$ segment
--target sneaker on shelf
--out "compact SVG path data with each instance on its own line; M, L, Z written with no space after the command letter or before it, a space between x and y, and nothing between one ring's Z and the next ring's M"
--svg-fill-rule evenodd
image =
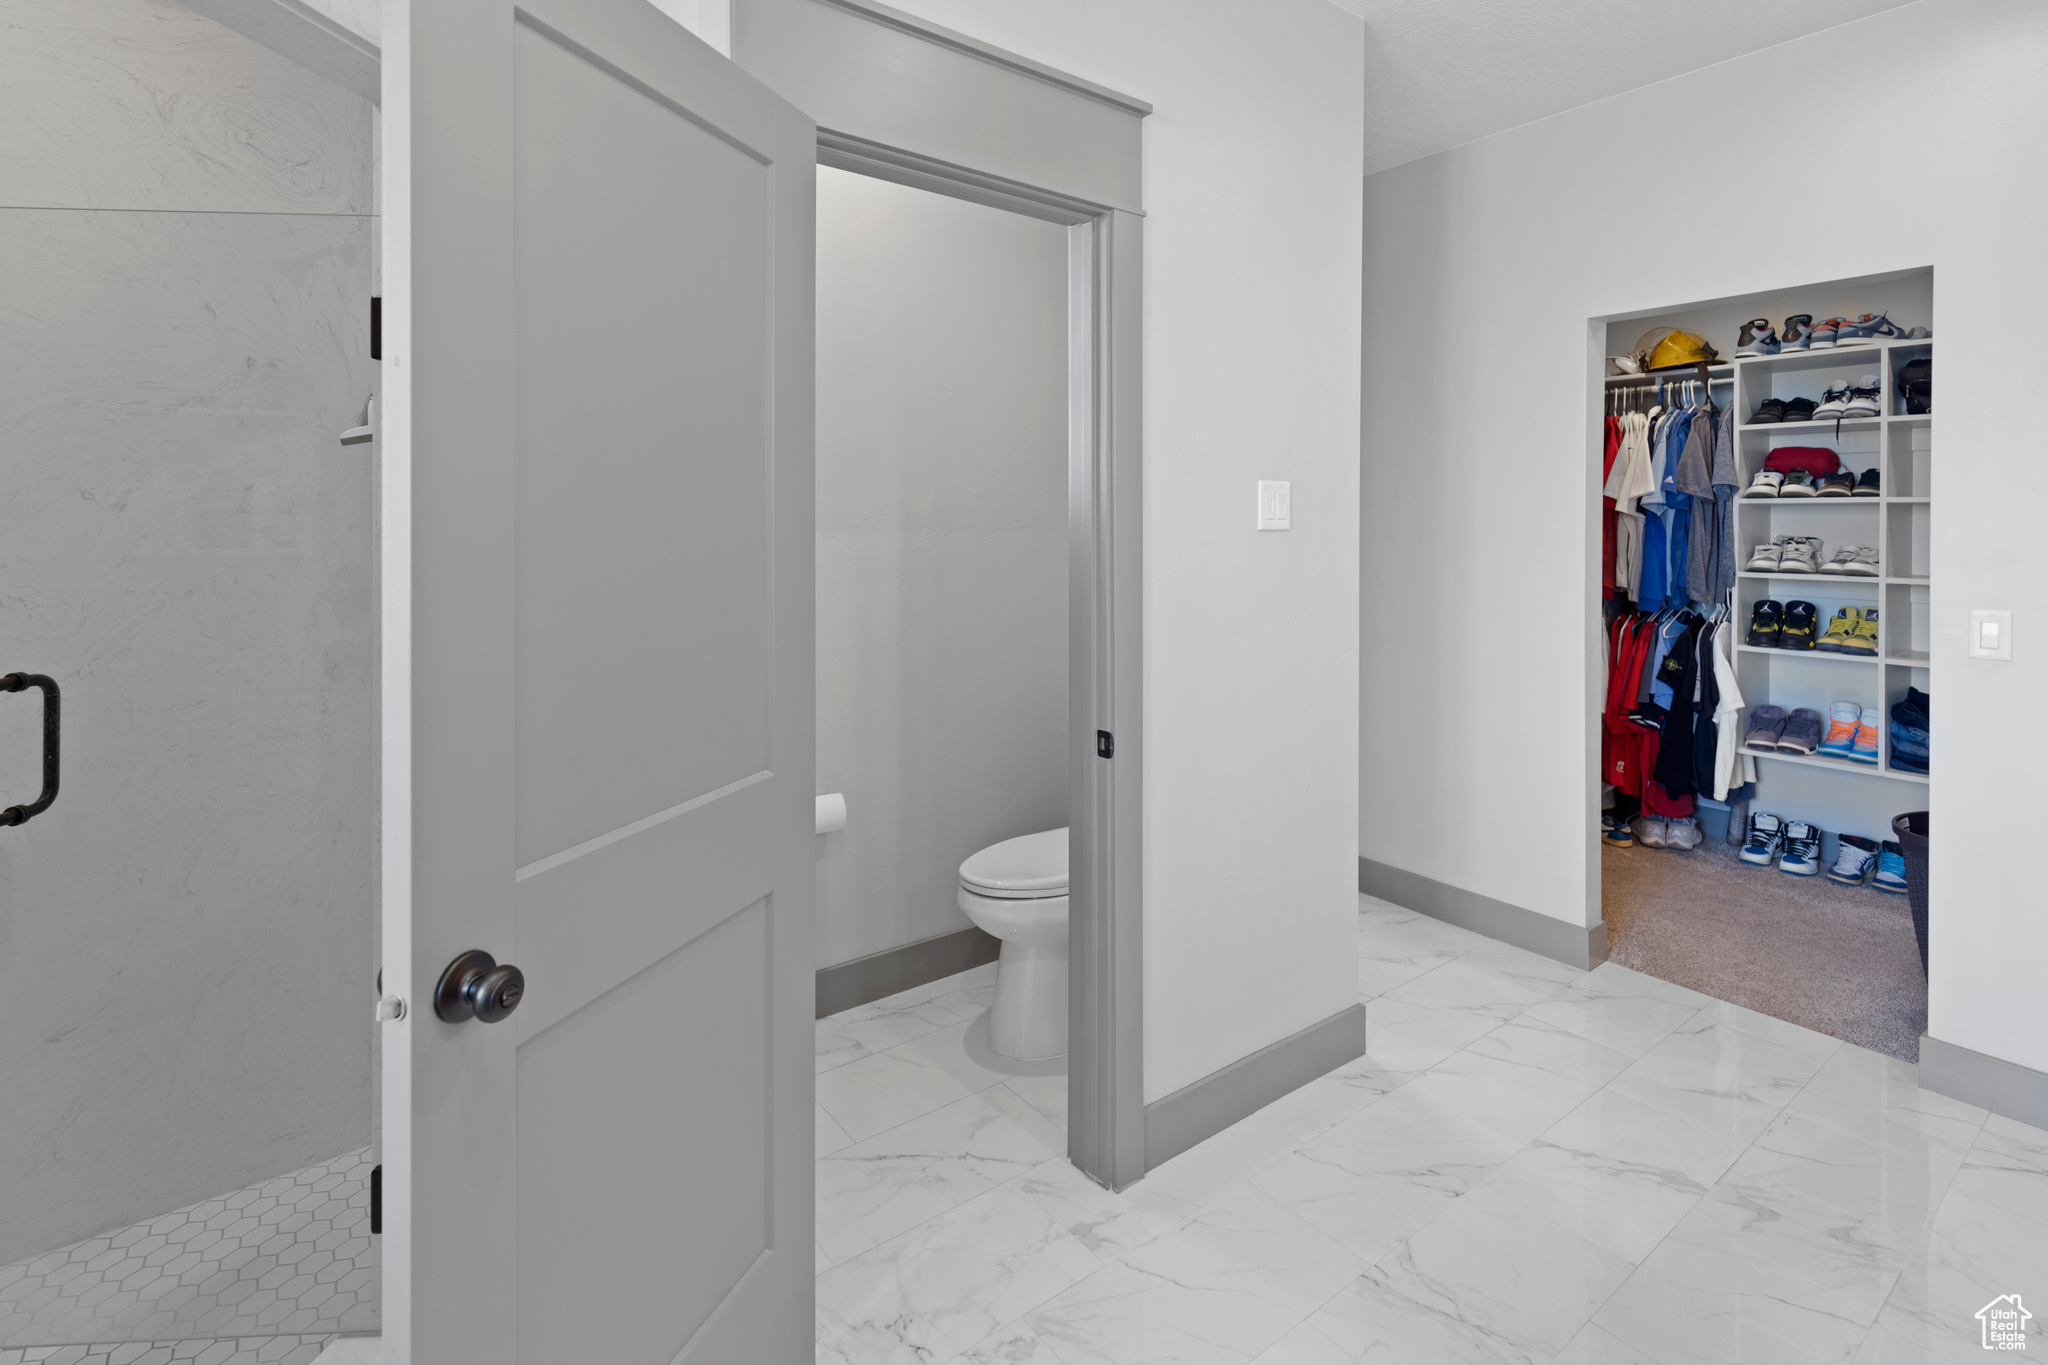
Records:
M1847 497L1852 495L1856 482L1856 477L1845 469L1822 477L1818 483L1816 497Z
M1778 470L1763 469L1758 471L1743 496L1748 497L1774 497L1778 496L1786 476Z
M1862 608L1861 617L1853 627L1851 639L1843 644L1842 652L1869 657L1873 657L1879 653L1879 609L1872 607Z
M1781 349L1785 351L1806 350L1809 345L1812 333L1812 316L1807 314L1798 314L1785 319L1780 336Z
M1834 556L1821 566L1820 572L1826 574L1867 577L1877 577L1879 572L1878 554L1874 548L1855 545L1844 545L1837 550Z
M1666 819L1642 813L1633 819L1633 829L1636 841L1646 847L1660 848L1666 846Z
M1881 478L1879 469L1874 467L1864 471L1858 479L1852 496L1861 497L1876 497L1880 495L1881 487Z
M1862 836L1842 834L1838 836L1838 858L1825 875L1829 880L1841 885L1860 887L1868 881L1877 864L1878 842Z
M1779 353L1780 345L1777 335L1767 318L1756 318L1742 324L1735 353L1736 357L1755 356L1771 356Z
M1877 707L1862 707L1849 757L1853 762L1873 766L1879 763L1879 739L1882 716Z
M1823 756L1847 759L1853 746L1862 711L1860 704L1849 702L1835 702L1830 704L1827 730L1816 751Z
M1616 847L1628 847L1634 844L1634 836L1628 820L1618 816L1610 811L1602 811L1602 842Z
M1756 545L1745 567L1745 572L1762 573L1774 573L1778 571L1783 553L1792 537L1780 535L1768 543Z
M1861 618L1861 608L1853 606L1840 607L1831 619L1826 631L1816 645L1817 651L1836 653L1849 652L1848 647L1854 638L1855 628Z
M1859 320L1859 325L1865 325L1871 339L1876 341L1897 342L1907 340L1908 332L1889 320L1887 314L1881 313L1874 316L1868 315Z
M1819 560L1824 547L1819 537L1803 536L1793 536L1788 538L1781 551L1778 572L1788 574L1812 574L1817 572Z
M1770 398L1762 402L1749 420L1749 425L1779 423L1784 420L1785 401L1775 398Z
M1688 851L1699 848L1705 839L1695 816L1686 816L1667 819L1665 833L1666 847Z
M1917 326L1907 330L1904 339L1909 340L1930 340L1932 336L1931 327Z
M1866 313L1853 318L1846 318L1839 320L1837 332L1837 347L1870 343L1873 339L1873 330L1878 316Z
M1782 420L1786 423L1795 423L1812 421L1818 405L1812 399L1802 398L1794 398L1785 401L1785 412Z
M1817 495L1816 479L1808 470L1795 468L1786 472L1777 496L1784 497L1793 497L1798 496L1809 497Z
M1755 749L1775 750L1786 724L1787 716L1783 707L1765 703L1751 708L1749 723L1744 742L1745 746Z
M1812 651L1817 647L1820 628L1818 609L1813 603L1794 599L1786 604L1779 643L1781 648Z
M1813 326L1809 343L1809 349L1826 349L1834 347L1837 343L1838 331L1845 320L1838 317L1821 320Z
M1892 894L1905 895L1909 889L1905 873L1905 867L1901 845L1895 841L1883 841L1880 845L1876 860L1876 870L1871 884L1875 890Z
M1844 405L1841 415L1847 418L1866 418L1878 416L1880 409L1880 388L1878 376L1873 374L1864 376L1849 389L1849 396Z
M1805 821L1792 820L1786 824L1783 849L1778 867L1782 873L1795 876L1813 876L1820 872L1821 830Z
M1740 861L1753 866L1770 867L1784 847L1785 822L1776 815L1755 811L1749 818L1746 838L1738 856Z
M1822 400L1813 413L1813 421L1832 421L1840 419L1848 415L1846 411L1852 393L1851 386L1846 383L1824 389Z
M1810 756L1816 753L1822 736L1823 722L1820 713L1810 708L1794 708L1787 716L1785 727L1776 745L1779 752Z
M1783 605L1774 599L1762 599L1754 604L1746 641L1750 646L1775 647L1779 643L1783 620Z

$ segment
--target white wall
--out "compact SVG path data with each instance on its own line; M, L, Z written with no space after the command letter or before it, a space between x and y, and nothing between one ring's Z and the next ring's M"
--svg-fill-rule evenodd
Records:
M2048 265L2038 226L2048 215L2048 8L2029 0L1927 0L1379 173L1366 181L1361 854L1577 924L1598 919L1590 681L1598 665L1590 614L1598 550L1593 375L1604 344L1591 318L1932 265L1941 386L1933 492L1935 818L1930 1032L1949 1041L2048 1071L2048 1018L2040 1010L2039 970L2048 942L2030 849L2048 818L2048 733L2024 720L2048 686L2048 578L2037 564L2048 472L2030 396L2042 388L2037 319L2048 309ZM1680 115L1736 154L1731 166L1678 185L1624 152ZM2014 610L2015 663L1966 660L1965 615L1974 605ZM1785 93L1849 89L1884 92L1847 128ZM1859 159L1865 170L1844 181L1823 168Z
M819 838L817 936L821 967L969 926L956 901L958 864L988 843L1067 824L1066 230L1050 223L824 167L818 171L817 420L818 790L845 792L851 812L845 831Z
M207 19L151 0L8 0L0 74L0 252L8 284L0 321L0 422L8 448L0 467L0 669L48 672L65 688L62 790L49 812L0 834L0 1263L360 1147L369 1139L374 834L371 446L340 446L337 432L360 421L376 368L368 357L371 211L370 106ZM0 699L0 803L29 799L38 773L40 708L34 694Z
M909 11L1153 103L1144 134L1145 256L1145 1095L1154 1100L1356 1002L1357 366L1363 24L1324 0L909 0ZM1261 534L1253 530L1257 479L1294 482L1293 532Z

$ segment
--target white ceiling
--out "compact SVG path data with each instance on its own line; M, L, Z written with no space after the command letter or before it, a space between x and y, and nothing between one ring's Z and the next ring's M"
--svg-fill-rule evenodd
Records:
M1366 20L1366 170L1367 174L1553 114L1908 3L1904 0L1685 0L1333 0ZM1795 92L1759 91L1760 100L1794 99Z

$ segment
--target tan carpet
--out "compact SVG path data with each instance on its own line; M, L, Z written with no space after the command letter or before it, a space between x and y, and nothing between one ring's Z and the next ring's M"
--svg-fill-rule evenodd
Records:
M1603 905L1611 960L1636 970L1909 1061L1915 1061L1927 1014L1926 992L1907 897L1837 886L1822 877L1798 878L1742 864L1727 844L1711 840L1693 852L1602 846Z

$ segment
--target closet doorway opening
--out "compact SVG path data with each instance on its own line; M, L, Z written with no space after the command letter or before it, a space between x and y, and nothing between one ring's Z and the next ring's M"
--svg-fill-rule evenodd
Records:
M1604 664L1599 708L1599 897L1614 962L1909 1062L1926 1027L1925 906L1930 653L1933 271L1922 269L1722 299L1608 318L1594 457L1603 532L1593 627Z

